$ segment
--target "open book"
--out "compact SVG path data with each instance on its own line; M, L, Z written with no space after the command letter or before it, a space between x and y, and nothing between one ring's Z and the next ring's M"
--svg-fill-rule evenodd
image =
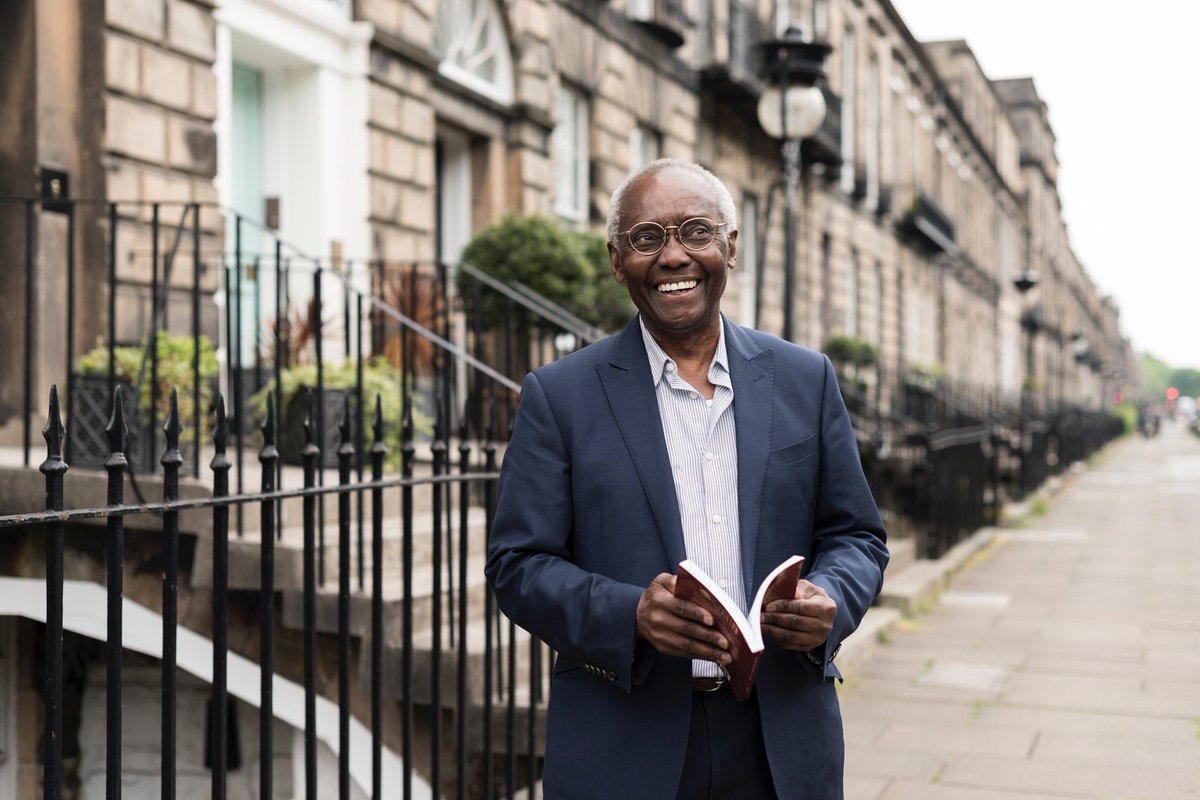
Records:
M776 567L761 584L750 607L749 618L742 614L737 602L692 560L683 560L677 569L674 595L703 607L712 614L716 626L730 644L731 663L721 666L727 674L736 698L742 701L749 696L764 646L760 616L763 607L778 599L793 599L803 560L803 556L793 555Z

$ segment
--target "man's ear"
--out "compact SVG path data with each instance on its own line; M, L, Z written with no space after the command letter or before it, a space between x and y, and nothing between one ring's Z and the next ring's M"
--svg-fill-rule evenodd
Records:
M610 259L610 268L615 279L619 283L624 283L625 279L625 273L623 268L620 263L620 256L618 251L613 242L609 241L607 247Z
M737 242L738 230L734 229L728 236L728 247L727 268L734 269L736 265Z

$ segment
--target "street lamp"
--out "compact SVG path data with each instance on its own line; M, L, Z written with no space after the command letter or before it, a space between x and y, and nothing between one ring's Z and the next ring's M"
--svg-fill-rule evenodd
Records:
M800 173L800 155L801 141L815 134L820 128L827 112L824 97L816 82L825 78L824 60L833 49L827 43L806 40L801 30L794 26L788 28L781 39L762 42L759 46L762 57L763 77L767 86L758 103L757 116L764 131L773 138L783 140L782 153L784 168L785 210L784 313L783 338L790 341L793 336L793 298L795 278L795 248L796 240L795 217L796 196Z

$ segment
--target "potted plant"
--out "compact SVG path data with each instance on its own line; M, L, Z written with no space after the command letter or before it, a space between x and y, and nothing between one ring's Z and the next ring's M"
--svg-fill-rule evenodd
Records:
M161 331L156 334L156 392L152 392L150 360L144 346L116 346L113 351L114 378L123 389L123 401L128 432L125 454L130 463L145 472L158 469L158 430L147 432L152 397L155 393L155 426L160 428L167 416L171 389L176 389L179 415L183 429L180 439L180 448L184 455L184 470L189 472L196 441L206 435L211 423L208 412L212 404L218 366L211 342L204 336L199 337L200 431L194 428L195 409L193 393L195 342L191 336L178 336ZM107 344L99 339L95 346L75 362L76 377L71 421L72 466L101 467L108 454L108 442L105 430L111 411L112 398L108 388L109 352Z
M306 442L304 424L308 411L309 389L316 395L317 383L317 368L315 364L303 364L282 369L280 376L280 407L283 411L277 440L281 459L288 464L302 464L302 452ZM339 364L325 366L322 377L324 389L324 437L316 443L321 449L320 466L332 468L338 465L337 451L341 443L340 428L346 409L350 409L352 431L357 430L358 421L357 384L357 361L349 359ZM381 397L385 440L389 445L389 464L398 463L399 452L395 445L399 438L403 412L399 371L393 368L383 356L375 356L364 362L362 403L369 422L376 394ZM265 415L267 396L276 389L273 380L250 399L250 410L260 421ZM414 433L424 435L432 429L429 419L414 407L413 414ZM363 441L364 449L371 444L370 430L364 430Z

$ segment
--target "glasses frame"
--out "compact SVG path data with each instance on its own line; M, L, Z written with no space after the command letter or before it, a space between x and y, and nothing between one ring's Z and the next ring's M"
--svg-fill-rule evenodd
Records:
M625 237L630 248L635 252L641 255L650 256L656 255L664 249L673 231L676 239L686 249L695 252L705 250L715 242L718 234L723 227L728 226L728 222L718 223L706 217L692 217L677 225L663 226L656 222L649 220L637 223L629 229L618 234ZM702 221L713 225L715 229L713 239L699 247L693 247L684 242L679 234L679 230L693 221ZM656 249L650 252L646 252L633 245L631 235L632 231L642 225L654 225L663 230L663 237L662 244Z

